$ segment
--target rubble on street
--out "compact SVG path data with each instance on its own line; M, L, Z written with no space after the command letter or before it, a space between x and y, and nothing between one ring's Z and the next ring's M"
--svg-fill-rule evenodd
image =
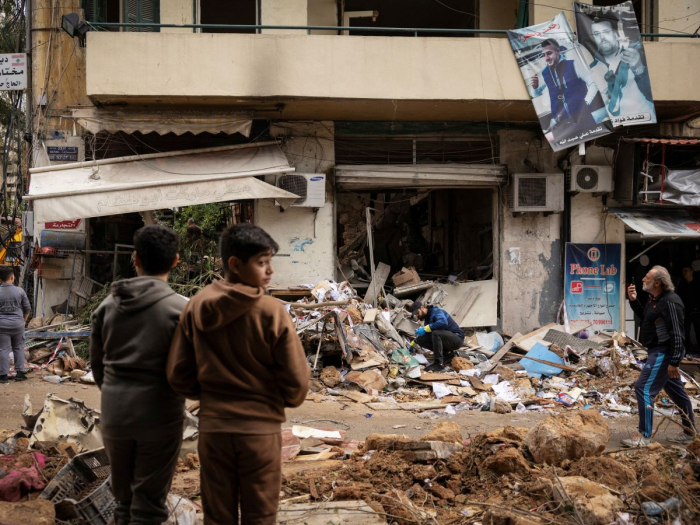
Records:
M370 411L405 410L422 412L421 417L432 419L448 418L460 411L476 410L502 413L536 411L547 413L598 410L606 418L631 418L637 411L634 385L648 353L642 345L622 332L593 331L591 325L579 322L568 325L552 323L525 334L506 335L480 327L465 327L469 333L447 368L439 372L426 372L425 368L432 360L432 352L424 349L414 351L410 344L419 325L410 315L409 308L415 299L446 309L455 319L465 320L475 296L459 292L454 283L416 282L417 274L406 269L397 274L400 283L407 278L413 291L407 295L405 287L395 287L392 294L381 292L377 308L360 297L349 282L337 283L326 281L295 290L297 297L306 290L305 297L286 304L304 346L314 374L308 399L318 402L331 400L364 404ZM684 373L683 381L694 404L698 408L700 369L688 358L683 365L695 373ZM665 416L677 414L668 399L662 395L657 398L657 412ZM459 300L449 296L456 293Z
M584 412L551 416L530 430L509 426L464 438L455 423L443 422L431 433L417 440L401 435L370 435L357 452L331 465L286 476L283 481L284 502L305 502L321 504L362 501L387 522L402 525L425 523L533 524L569 523L599 525L630 525L634 523L696 523L700 517L700 438L686 447L666 448L659 444L646 448L604 451L610 434L607 420L594 410Z

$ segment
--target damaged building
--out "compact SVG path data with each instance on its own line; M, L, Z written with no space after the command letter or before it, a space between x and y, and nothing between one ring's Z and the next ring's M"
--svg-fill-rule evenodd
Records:
M570 4L473 0L458 9L396 0L240 0L235 10L215 0L62 2L34 0L31 20L33 165L26 201L31 202L33 247L26 266L35 281L34 314L43 317L78 306L81 300L118 275L127 277L133 232L159 210L216 202L245 203L237 219L262 225L280 244L273 287L281 291L326 280L350 280L358 291L366 294L376 269L387 266L385 282L403 268L415 270L421 281L483 284L475 310L483 315L465 325L495 327L504 334L526 333L558 319L563 298L566 243L620 244L621 282L640 277L655 264L667 264L675 277L685 264L699 271L696 176L700 153L698 71L685 65L700 60L698 39L646 37L645 43L659 124L619 130L582 148L554 152L544 139L535 113L503 30L546 21ZM680 32L691 0L638 5L643 24L667 19L663 26ZM75 13L93 29L74 37L57 29L68 13ZM620 320L628 320L622 286L614 292ZM608 326L634 333L633 326Z

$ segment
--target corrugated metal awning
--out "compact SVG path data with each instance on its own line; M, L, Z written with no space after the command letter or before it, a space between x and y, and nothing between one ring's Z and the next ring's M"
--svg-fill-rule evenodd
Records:
M285 156L276 143L267 142L233 146L115 158L31 169L30 190L25 199L33 201L36 222L60 221L202 204L247 199L272 198L285 206L297 200L298 196L261 181L255 177L293 172Z
M623 141L627 142L642 143L654 144L673 145L700 145L700 139L692 139L670 138L655 138L638 137L634 138L623 138Z
M335 168L335 179L337 188L341 190L364 190L390 188L408 189L413 188L446 188L469 187L486 187L502 184L507 181L507 167L503 165L459 164L414 164L409 165L340 165Z
M652 238L682 237L691 238L700 237L700 223L685 210L650 210L615 208L610 208L610 212L614 213L619 218L628 226L645 237Z
M249 137L252 124L252 115L239 112L192 110L180 109L174 110L144 111L133 109L128 110L107 108L72 108L72 115L83 128L94 134L103 131L114 133L121 131L127 133L139 132L144 134L153 132L163 135L169 133L180 135L189 132L195 135L206 132L214 134L222 133L231 134L240 133L245 136Z

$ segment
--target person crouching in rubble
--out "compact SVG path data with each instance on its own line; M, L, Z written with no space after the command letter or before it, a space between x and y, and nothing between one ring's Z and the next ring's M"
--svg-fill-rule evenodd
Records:
M90 346L90 357L94 378L101 391L101 426L105 448L111 464L112 488L117 504L114 515L116 525L162 523L169 517L166 501L176 467L181 444L184 415L184 399L173 391L167 380L166 363L174 332L187 299L175 293L167 284L168 273L178 262L178 235L162 225L149 225L138 230L134 237L134 261L137 277L113 282L110 294L93 313Z
M641 317L640 341L649 351L647 361L635 385L635 391L638 402L639 414L639 434L621 441L622 445L628 447L647 447L651 442L655 398L662 387L679 409L684 430L677 436L669 438L671 442L686 444L694 440L696 435L692 405L681 381L680 363L685 354L684 337L684 305L675 291L669 272L663 266L654 266L643 279L643 291L650 293L645 306L638 298L635 285L630 285L627 290L630 305L637 316Z
M418 328L415 333L417 337L410 345L415 348L422 347L432 350L434 355L434 362L424 369L428 371L438 371L445 368L445 363L450 361L454 356L454 351L462 346L464 339L464 333L450 315L445 311L435 306L424 306L421 301L414 301L411 307L412 314L418 319L424 322L424 326Z
M224 266L225 281L214 281L195 296L185 309L172 344L168 365L168 377L174 389L187 398L200 400L199 448L204 523L208 525L239 524L239 503L241 524L275 524L281 485L281 423L285 421L285 407L297 407L303 403L308 389L310 371L302 345L289 315L280 301L264 294L273 274L272 258L278 249L277 243L262 229L251 224L239 224L226 229L220 237L220 251Z

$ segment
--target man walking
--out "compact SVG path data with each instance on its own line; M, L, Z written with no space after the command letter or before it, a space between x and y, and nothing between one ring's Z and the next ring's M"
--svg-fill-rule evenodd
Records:
M419 346L432 350L434 355L434 362L424 370L428 371L439 371L445 367L445 363L450 361L454 355L454 351L461 347L464 339L464 333L451 316L443 310L435 306L425 306L419 301L415 301L411 307L412 315L424 322L424 326L418 328L415 333L417 337L410 345L414 347Z
M688 443L694 439L696 433L692 405L680 379L680 363L685 353L684 340L684 309L682 301L674 291L674 287L668 271L663 266L654 266L643 279L643 290L650 294L646 306L638 299L635 285L630 285L627 290L630 304L635 314L642 318L640 341L649 351L647 362L635 385L635 390L639 411L639 434L622 441L622 446L633 447L644 447L650 445L653 426L653 414L655 397L663 388L680 410L684 432L668 440L681 444Z

